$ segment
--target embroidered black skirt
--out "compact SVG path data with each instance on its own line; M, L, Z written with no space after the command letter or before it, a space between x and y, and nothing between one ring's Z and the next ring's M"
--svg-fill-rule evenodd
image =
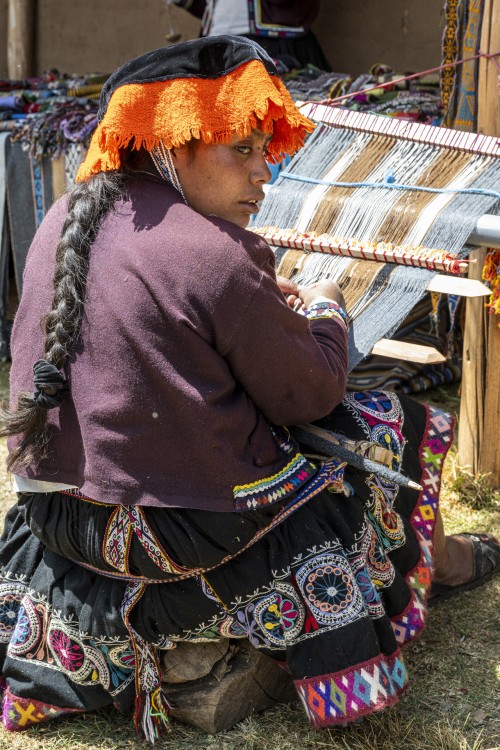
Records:
M431 578L433 532L443 461L452 438L451 418L408 399L382 392L353 393L320 424L364 445L377 444L393 454L393 467L422 485L421 492L382 480L379 476L345 467L330 475L330 489L319 482L307 498L276 520L283 502L259 511L227 514L192 510L113 506L65 494L23 494L8 514L0 547L0 667L4 680L3 721L8 730L22 729L63 714L92 710L112 704L125 713L135 710L146 729L168 710L168 696L161 684L159 653L181 641L201 642L207 639L241 638L287 665L311 724L322 727L350 721L395 703L408 682L400 647L424 628L426 592Z

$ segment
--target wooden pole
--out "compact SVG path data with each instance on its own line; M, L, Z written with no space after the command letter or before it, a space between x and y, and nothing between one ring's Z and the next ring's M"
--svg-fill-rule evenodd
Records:
M459 461L461 465L474 473L478 473L480 446L484 423L485 360L486 340L485 302L484 298L466 299L466 309L464 335L461 396L458 439ZM482 271L486 250L482 248L475 251L470 255L478 261L470 265L469 278L480 279L482 275Z
M459 462L475 473L488 474L493 486L500 487L500 433L498 428L500 413L500 341L499 316L488 315L482 303L468 299L467 303L459 433ZM499 71L494 60L481 59L479 69L478 102L478 131L491 136L500 136L500 106ZM481 51L490 54L500 52L500 0L485 0L481 37Z
M34 0L8 0L8 28L7 49L8 75L10 79L17 80L26 78L34 75Z

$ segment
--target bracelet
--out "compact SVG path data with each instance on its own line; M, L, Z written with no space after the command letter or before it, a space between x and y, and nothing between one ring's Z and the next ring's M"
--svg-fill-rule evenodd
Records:
M320 301L313 303L309 309L303 310L303 314L310 320L335 317L342 321L346 328L347 329L349 325L349 321L347 313L339 304L333 301Z

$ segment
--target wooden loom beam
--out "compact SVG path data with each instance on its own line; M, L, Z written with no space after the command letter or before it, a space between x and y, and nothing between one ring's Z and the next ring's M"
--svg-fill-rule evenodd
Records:
M500 442L498 425L500 417L500 334L497 315L487 315L484 305L474 300L467 300L461 401L458 443L460 463L475 473L487 474L493 486L500 487ZM479 68L478 104L478 131L493 136L500 136L500 98L498 86L499 72L494 60L482 58ZM500 47L500 0L485 0L480 47L483 52L490 54L498 52ZM470 273L477 277L482 267L482 262L478 270L471 267ZM484 261L485 251L479 250L478 254Z
M24 79L34 75L34 22L35 0L9 0L8 5L7 59L8 67L8 75L10 79L15 80Z
M371 354L402 360L426 364L443 363L447 359L434 347L385 338L380 340L372 347ZM463 296L475 299L482 298L490 294L489 288L478 279L466 278L454 275L435 274L427 286L427 291ZM295 233L292 241L286 230L284 235L280 237L278 228L274 227L270 231L260 228L254 228L255 232L262 237L272 246L278 247L282 246L302 250L299 234ZM289 267L288 271L298 271L301 267L304 258L312 252L320 252L320 245L305 238L304 244L307 244L308 250L303 252L295 261L294 268ZM285 273L285 277L289 278L289 273ZM482 262L477 266L482 269ZM372 257L372 262L377 262ZM279 274L283 272L278 269Z

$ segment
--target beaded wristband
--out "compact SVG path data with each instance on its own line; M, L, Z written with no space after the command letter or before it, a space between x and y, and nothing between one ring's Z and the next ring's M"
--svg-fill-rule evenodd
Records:
M347 330L349 323L347 312L337 303L333 301L319 301L314 303L308 308L302 311L305 316L310 320L335 317L342 321Z

